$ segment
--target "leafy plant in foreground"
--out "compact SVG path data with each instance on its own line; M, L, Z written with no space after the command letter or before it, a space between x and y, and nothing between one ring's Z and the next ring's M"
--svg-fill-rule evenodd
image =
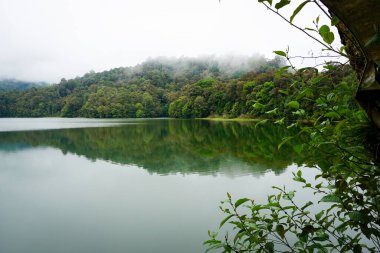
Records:
M310 124L293 123L288 126L302 125L299 134L307 134L311 139L303 144L303 152L310 152L311 156L317 150L325 154L322 159L314 158L320 172L312 182L307 181L300 170L294 174L294 180L303 184L304 191L308 190L311 196L315 195L319 202L301 202L295 197L297 192L274 186L278 193L269 196L266 203L255 203L253 199L244 198L233 202L230 194L220 208L227 215L220 224L220 228L228 226L229 233L225 234L224 239L220 239L217 233L209 233L210 239L205 242L208 251L218 249L224 252L370 252L380 252L380 173L379 168L366 149L365 139L367 119L362 117L363 112L353 105L349 99L353 94L337 92L335 85L331 87L330 92L317 94L314 100L309 98L315 96L310 88L320 85L328 75L320 76L317 66L297 70L291 62L295 57L291 57L288 50L273 52L287 59L289 65L280 69L279 74L283 74L290 68L299 73L303 73L301 79L291 85L302 84L297 92L297 96L285 102L285 107L269 110L268 114L284 115L283 119L277 119L275 123L282 124L287 120L297 119L304 122L307 120ZM270 0L258 0L271 11L324 47L324 51L334 54L305 57L313 59L346 56L344 46L339 49L333 45L335 35L327 24L320 25L320 16L313 21L314 27L303 28L294 24L294 19L307 4L315 4L330 20L333 27L340 21L321 7L319 0L307 0L298 5L289 19L278 11L292 2L288 0L274 1ZM324 68L329 71L341 63L324 62ZM287 144L295 136L288 136L278 145L278 149ZM379 139L375 139L375 146L372 150L378 149ZM282 90L283 95L294 94L288 90ZM265 104L261 103L259 108L264 108Z
M220 224L220 228L229 225L228 230L233 232L226 233L223 240L219 239L218 233L209 233L211 239L205 242L208 250L221 249L225 252L380 252L380 195L379 191L380 173L378 168L375 164L366 162L362 158L366 156L366 150L360 146L353 155L344 145L353 141L357 136L346 136L343 141L338 138L329 142L309 142L311 149L325 149L330 155L324 156L325 164L321 163L321 173L315 177L315 181L311 182L304 178L301 171L293 173L294 181L301 183L304 191L317 200L316 202L306 202L296 198L297 192L274 186L278 193L269 196L266 203L256 203L253 199L243 198L234 202L229 194L227 200L222 202L221 210L226 216Z
M344 212L343 202L339 195L335 195L331 185L322 182L312 185L302 177L302 172L298 170L293 179L304 183L304 187L321 196L320 201L325 204L323 209L317 212L309 211L317 204L310 201L302 204L296 203L295 191L288 191L284 188L274 187L279 194L269 196L266 204L258 204L253 200L244 197L234 202L229 194L227 200L222 202L221 210L227 215L220 224L220 228L228 224L233 225L234 232L230 234L226 233L224 240L217 239L218 233L209 233L211 239L205 242L209 250L221 249L225 252L361 252L365 250L376 253L376 248L366 245L360 231L354 228L360 223L365 226L373 222L373 217L365 216L359 211ZM375 237L379 238L378 229L373 231Z

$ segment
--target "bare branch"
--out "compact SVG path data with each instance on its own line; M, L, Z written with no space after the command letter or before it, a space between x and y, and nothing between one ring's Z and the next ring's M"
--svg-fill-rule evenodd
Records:
M327 58L339 58L343 56L339 55L335 55L331 56L325 55L322 55L318 56L292 56L288 58L292 59L295 58L308 59L312 59Z
M317 5L320 10L321 10L331 21L332 17L321 5L318 1L319 0L314 0L313 2Z
M331 46L328 45L310 34L304 29L294 24L288 19L278 12L278 10L275 10L273 9L264 2L261 2L263 5L267 7L267 9L274 13L280 17L292 26L305 34L312 39L317 42L325 48L330 51L334 52L347 58L347 56L343 53L336 50Z

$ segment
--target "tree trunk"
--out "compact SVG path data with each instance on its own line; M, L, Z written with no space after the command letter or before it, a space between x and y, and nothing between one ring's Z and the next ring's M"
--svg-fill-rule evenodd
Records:
M380 128L380 70L378 65L380 62L380 42L378 38L380 38L380 15L378 14L380 10L380 1L376 0L343 0L339 1L333 0L321 0L333 15L337 16L340 21L337 26L338 31L340 35L342 44L344 45L350 61L351 66L355 70L358 81L358 87L356 97L360 104L365 110L372 121Z

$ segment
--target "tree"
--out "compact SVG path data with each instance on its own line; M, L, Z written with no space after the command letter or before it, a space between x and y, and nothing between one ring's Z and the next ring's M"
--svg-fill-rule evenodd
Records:
M196 118L200 118L208 116L207 115L208 110L206 101L204 97L202 96L197 96L194 101L193 105L193 109L192 116Z

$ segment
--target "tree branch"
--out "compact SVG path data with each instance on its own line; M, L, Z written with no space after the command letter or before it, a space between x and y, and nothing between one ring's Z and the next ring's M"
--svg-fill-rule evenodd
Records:
M280 17L284 20L289 24L295 28L302 32L315 41L321 45L328 50L334 52L347 58L347 56L341 52L340 52L336 50L332 47L328 45L325 44L325 43L318 39L313 36L300 27L294 24L289 20L281 14L276 10L273 9L264 2L261 2L266 8Z

